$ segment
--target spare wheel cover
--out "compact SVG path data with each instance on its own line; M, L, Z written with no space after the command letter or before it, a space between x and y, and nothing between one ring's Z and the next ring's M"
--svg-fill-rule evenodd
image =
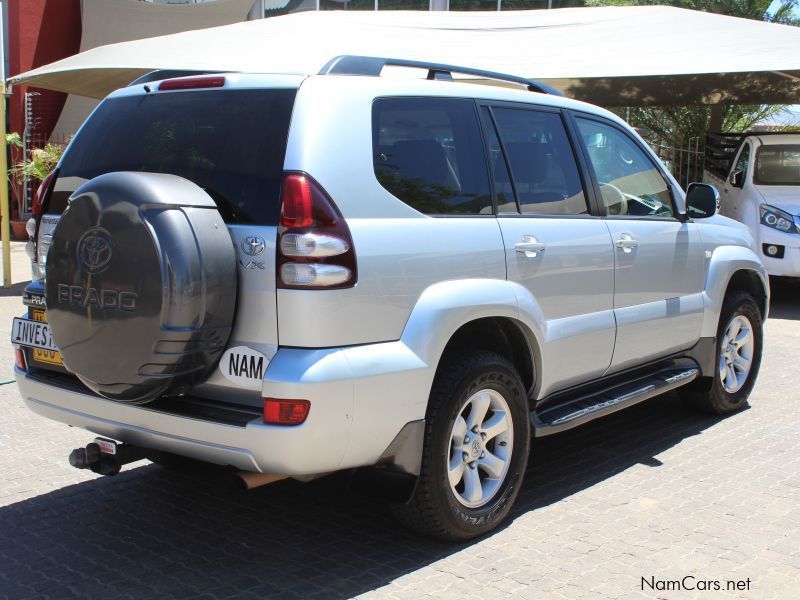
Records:
M236 303L236 266L233 242L213 200L198 185L177 176L151 173L118 172L102 175L84 184L74 193L55 230L47 258L46 303L54 341L62 353L65 366L87 386L104 397L129 403L144 403L166 394L177 394L205 378L216 365L230 336Z

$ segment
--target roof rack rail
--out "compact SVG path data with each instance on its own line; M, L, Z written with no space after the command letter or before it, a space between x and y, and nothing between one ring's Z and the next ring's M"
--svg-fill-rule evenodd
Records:
M162 69L160 70L155 70L145 74L130 82L127 86L128 87L165 79L169 79L197 75L207 75L220 73L223 71L190 70Z
M437 63L391 58L348 55L340 55L330 60L320 71L319 75L354 75L379 76L385 66L395 66L424 69L428 70L427 80L453 80L452 74L455 73L520 84L530 91L554 95L563 96L561 92L552 87L537 81L518 76L477 69Z

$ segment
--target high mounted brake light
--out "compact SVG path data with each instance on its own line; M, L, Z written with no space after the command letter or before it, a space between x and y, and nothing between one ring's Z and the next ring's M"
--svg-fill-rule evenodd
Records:
M284 175L281 199L281 215L278 240L277 265L277 287L284 289L340 289L354 286L357 280L356 256L349 228L334 203L321 186L309 176L303 173L290 172Z
M158 87L158 91L180 90L209 88L216 88L223 87L225 83L225 77L217 76L211 77L196 77L173 79L165 80L160 83Z

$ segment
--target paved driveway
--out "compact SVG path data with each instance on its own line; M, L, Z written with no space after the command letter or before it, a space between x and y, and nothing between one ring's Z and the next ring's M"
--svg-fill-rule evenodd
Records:
M108 598L208 597L340 598L361 595L378 598L439 598L498 597L797 598L800 579L800 404L796 390L800 333L800 285L778 284L775 289L762 374L748 410L724 419L699 416L684 410L673 396L662 397L580 429L535 443L529 473L508 525L485 539L462 545L443 544L416 537L399 527L383 507L345 491L345 479L339 476L307 484L286 481L249 492L240 492L217 472L177 476L144 461L127 467L117 478L102 478L67 466L68 451L91 440L89 434L46 421L25 410L14 384L0 385L0 597ZM15 294L0 297L0 334L7 336L10 316L21 311ZM731 580L738 591L675 591L675 581L698 588L707 580L724 588ZM0 346L3 381L7 381L12 355L4 342ZM26 275L20 247L14 249L20 279Z

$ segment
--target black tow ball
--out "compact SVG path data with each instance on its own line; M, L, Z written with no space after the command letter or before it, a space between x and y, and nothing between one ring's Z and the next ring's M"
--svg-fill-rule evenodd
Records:
M102 438L98 438L84 448L73 449L69 456L69 462L73 467L81 469L88 469L101 475L115 475L120 472L123 465L145 458L145 450L141 448L127 444L119 444L113 441Z

